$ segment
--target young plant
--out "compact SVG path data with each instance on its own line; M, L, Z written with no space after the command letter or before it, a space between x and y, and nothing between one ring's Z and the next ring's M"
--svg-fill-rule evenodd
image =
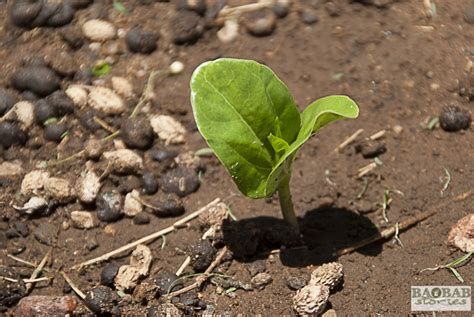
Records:
M298 223L295 215L289 187L292 164L299 148L316 132L333 121L344 118L357 118L359 111L356 103L346 96L329 96L316 100L300 113L291 94L283 82L267 67L254 61L225 58L202 63L194 72L191 79L191 102L198 129L218 158L227 169L241 192L251 198L266 198L278 190L281 209L285 220L298 230Z

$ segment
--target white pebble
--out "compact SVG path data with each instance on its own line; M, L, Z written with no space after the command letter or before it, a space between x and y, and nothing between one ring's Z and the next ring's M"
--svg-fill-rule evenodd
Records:
M112 39L116 37L117 33L115 27L109 22L97 19L93 19L88 21L83 24L82 29L84 35L90 40L98 42L104 42Z
M174 119L173 117L165 115L157 115L150 118L150 123L155 133L163 140L164 140L166 145L184 143L184 138L186 131L184 127L181 123Z
M14 107L14 111L17 117L18 121L22 124L23 128L27 129L27 128L31 127L35 120L34 111L35 106L30 102L28 101L21 101L12 106Z
M122 265L119 269L114 279L114 283L115 287L118 291L127 291L133 289L138 283L141 276L138 271L136 267L129 265Z
M37 210L44 208L48 205L48 203L44 198L40 197L35 197L35 196L31 198L22 207L20 206L15 206L14 204L13 208L17 210L22 211L28 214L32 214Z
M103 87L92 87L89 93L88 100L89 105L95 109L103 112L107 114L119 114L123 113L126 109L125 105L122 99L115 93L110 89Z
M46 193L52 198L62 203L69 201L74 197L74 191L70 184L69 180L56 177L49 177L44 183L44 188Z
M184 65L183 63L179 61L176 61L172 63L169 68L170 73L174 75L181 73L184 69Z
M32 193L43 189L44 185L44 184L49 178L49 173L45 171L37 170L35 170L31 172L27 174L26 174L22 181L21 186L21 193L24 195L28 195Z
M141 276L145 276L148 275L150 268L152 260L152 254L150 249L146 246L140 243L132 253L130 261L130 265L136 268Z
M98 226L98 221L96 217L95 217L93 213L85 211L72 211L70 217L71 217L72 225L77 228L82 229L89 229Z
M133 191L129 193L125 196L124 205L123 211L125 215L129 217L133 217L139 213L143 211L143 207L142 203L138 200L135 198L139 197L139 194L137 190L133 190Z
M99 192L101 186L100 179L95 173L91 171L87 171L84 175L79 178L76 184L77 195L80 201L84 203L94 203Z
M118 77L114 76L111 80L113 89L115 92L124 97L127 98L133 97L134 93L133 92L133 87L127 79L123 77Z
M13 163L9 162L4 162L0 164L0 179L9 178L15 178L19 176L24 173L24 170L20 164Z
M143 169L143 159L137 154L133 151L128 149L120 149L118 150L105 152L103 155L109 162L110 168L113 172L120 173L135 173Z
M67 88L65 92L68 96L74 103L77 107L81 108L87 105L88 94L86 90L81 87L77 85L72 85L68 88Z

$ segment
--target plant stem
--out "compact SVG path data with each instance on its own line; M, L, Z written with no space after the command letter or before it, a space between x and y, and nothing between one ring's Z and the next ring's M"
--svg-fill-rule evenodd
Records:
M292 201L290 189L290 175L286 175L281 181L278 188L279 198L280 205L283 216L286 222L296 229L299 233L299 227L297 218L294 212L293 202Z

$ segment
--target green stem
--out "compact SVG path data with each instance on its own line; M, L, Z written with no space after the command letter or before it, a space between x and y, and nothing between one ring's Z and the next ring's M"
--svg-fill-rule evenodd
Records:
M279 198L280 205L283 216L286 222L296 229L299 233L299 227L297 218L294 212L293 202L292 201L290 189L290 175L286 175L281 181L278 188Z

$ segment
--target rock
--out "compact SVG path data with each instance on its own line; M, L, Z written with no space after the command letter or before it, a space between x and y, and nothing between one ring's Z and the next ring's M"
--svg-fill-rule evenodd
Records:
M474 4L472 4L468 6L464 13L464 19L467 23L472 24L474 24Z
M317 316L321 314L324 310L326 306L329 296L329 287L322 285L308 285L298 290L293 299L293 308L299 315L304 316Z
M125 98L130 98L134 96L133 87L127 79L123 77L119 77L115 76L111 79L113 89L115 92Z
M103 154L104 150L103 142L93 137L86 141L84 148L86 157L93 160L98 160L102 154Z
M22 27L29 27L30 25L39 14L44 4L40 2L33 3L23 2L16 2L12 7L10 14L10 18L12 23L17 26Z
M469 214L458 221L451 229L448 236L448 244L452 246L456 247L465 253L474 252L474 214Z
M196 152L190 151L179 154L174 160L175 162L178 166L183 166L189 169L196 171L196 172L203 169L203 167L201 163L201 158L194 153Z
M90 235L86 236L85 247L88 251L91 251L95 249L99 246L99 244L95 235L89 236Z
M188 253L191 259L191 264L195 272L204 272L213 261L217 251L210 241L206 239L207 240L200 240L196 243L191 244L188 248Z
M154 132L160 137L160 139L164 140L166 145L171 144L178 144L184 142L184 138L186 131L182 124L175 120L173 117L165 115L159 115L150 117L150 123Z
M11 180L19 177L20 176L24 174L24 170L20 164L9 162L4 162L0 164L0 180L5 179L9 179Z
M228 206L224 203L220 202L199 215L198 219L201 229L204 231L211 227L216 227L214 226L222 227L223 221L227 218L228 212Z
M93 0L69 0L69 1L71 5L74 9L83 9L87 7L95 1Z
M25 66L17 69L13 74L11 78L12 85L17 89L21 91L27 90L41 96L46 96L50 94L56 90L60 87L60 80L58 76L50 69L44 66Z
M41 243L48 246L52 246L54 240L54 236L58 231L58 227L51 223L42 223L37 227L36 227L33 233L36 240Z
M121 150L109 151L102 154L109 162L111 170L116 173L128 174L137 173L143 169L143 161L141 157L133 151L126 149L119 149Z
M183 214L185 210L182 202L172 197L166 197L166 198L153 201L151 204L154 208L153 207L152 211L155 216L162 217L175 217Z
M125 215L129 217L133 217L143 211L143 206L141 202L134 197L139 197L139 195L138 191L134 190L133 191L129 193L125 196L124 205L123 211Z
M126 36L126 40L127 46L129 50L136 53L149 54L156 50L157 46L158 35L152 32L146 31L140 26L135 26L128 32Z
M35 116L34 111L35 106L31 102L27 101L20 101L13 106L12 111L8 115L3 118L15 120L21 124L22 129L26 131L31 127L35 120ZM17 118L12 117L13 113Z
M106 222L114 222L118 220L122 217L122 199L119 193L113 192L103 192L99 197L97 203L98 206L97 211L97 216L99 220Z
M343 268L341 263L335 262L332 262L321 265L312 272L310 282L309 280L309 285L323 285L327 286L330 290L340 283L343 277Z
M387 150L385 144L381 142L371 142L367 141L366 143L365 141L355 145L355 148L357 153L361 153L363 157L367 159L371 159L381 155L385 153Z
M80 229L88 229L93 228L98 226L98 222L96 218L93 213L85 211L72 211L70 215L71 220L74 227Z
M27 139L27 135L19 126L16 122L2 121L4 122L0 122L0 145L4 147L4 148L8 148L15 145L24 145Z
M251 277L253 277L258 274L266 271L266 261L262 259L263 260L258 260L251 262L246 265L246 267L249 272Z
M158 186L159 188L158 182L156 178L151 172L146 171L142 174L141 178L141 182L142 188L144 193L148 195L152 195L156 193L158 190Z
M124 195L129 193L133 191L134 190L138 190L141 186L140 180L137 176L133 175L128 175L122 180L121 180L119 185L117 189L118 189L120 193Z
M2 116L10 110L16 102L16 99L13 94L12 94L7 90L3 88L0 88L0 117Z
M118 264L111 262L113 263L108 263L102 270L100 276L100 282L101 284L106 286L110 286L113 284L115 276L117 275L120 266Z
M270 284L273 280L272 276L270 274L263 272L264 273L259 273L252 278L251 281L252 285L256 288L262 290L260 289L264 289L266 285Z
M194 12L190 11L178 11L172 18L171 23L172 35L172 39L175 44L179 45L186 44L192 44L196 42L202 35L204 30L204 26L198 14Z
M166 316L179 317L184 316L180 309L179 309L171 303L162 303L164 304L150 306L147 313L147 317L159 317ZM212 314L210 315L206 315L209 316L213 316Z
M74 16L74 11L72 7L68 2L58 3L47 2L43 4L42 9L36 18L30 23L30 27L44 26L55 27L59 27L67 24L73 20Z
M54 108L44 99L40 99L35 102L35 108L34 112L35 116L35 120L38 124L42 125L49 120L49 121L57 116L57 113L56 113Z
M153 258L152 257L151 251L147 246L143 245L138 245L134 251L132 253L130 261L130 265L136 268L141 276L147 276L149 272Z
M206 10L206 4L205 0L179 0L176 6L178 10L186 10L193 11L197 13L202 16L205 14Z
M58 123L60 124L49 124L45 126L44 133L44 138L49 141L57 142L57 143L61 142L65 135L67 134L68 130L68 126L65 124Z
M71 49L76 50L80 48L81 48L84 43L83 36L82 38L82 33L78 28L74 27L67 27L62 29L59 33L62 39Z
M244 19L244 24L246 28L249 33L255 36L267 36L272 34L276 26L276 19L275 15L271 9L263 9L263 10L252 12L247 13L243 15Z
M237 20L238 19L227 19L225 22L223 27L217 32L217 36L219 40L223 43L230 43L236 40L239 34L239 24Z
M190 291L180 295L179 298L180 303L184 305L193 307L198 306L198 305L200 301L198 296L196 292L194 291Z
M100 179L94 172L90 171L86 171L85 173L81 175L81 176L76 183L76 189L77 195L80 201L84 203L89 204L93 203L96 199L101 187Z
M158 293L161 295L165 295L171 292L173 292L183 288L183 283L181 279L175 274L166 270L160 270L157 274L153 281L158 287Z
M73 55L66 51L51 55L46 56L47 62L54 71L62 77L66 77L73 78L76 73L79 69L79 66Z
M161 162L171 159L175 158L178 154L178 152L177 151L161 150L150 150L150 152L149 153L151 158L156 161Z
M116 307L119 301L119 298L115 292L110 288L106 286L98 286L94 287L87 292L84 301L85 305L94 313L99 315L106 316L116 315L119 311Z
M122 139L129 148L136 149L146 150L150 148L153 144L154 139L154 135L153 130L148 120L142 117L137 117L133 118L129 118L124 121L122 125L121 132Z
M160 185L162 189L166 192L174 193L181 197L186 196L196 191L199 187L200 183L196 172L190 169L179 167L165 173L162 177L160 181Z
M175 61L170 65L169 70L170 74L175 75L180 74L184 69L184 64L182 62L178 61Z
M76 107L81 108L87 106L88 94L86 90L77 85L71 85L65 92L68 97L72 100Z
M104 42L115 38L117 33L114 25L106 21L101 20L97 19L93 19L86 22L82 25L82 29L83 33L89 40L97 42Z
M145 304L152 300L156 297L157 293L157 286L146 282L141 282L134 290L132 296L133 301L137 302L138 303Z
M68 94L60 90L54 92L46 98L46 100L51 107L53 107L55 113L59 116L63 116L65 115L74 113L75 105L75 103L72 98L69 97Z
M400 135L403 131L403 127L400 125L394 125L392 129L392 130L396 135Z
M319 19L315 13L311 10L307 9L305 9L300 12L300 17L303 23L310 25L313 24L317 23L319 20Z
M468 129L470 125L471 121L471 116L469 112L456 106L451 105L443 108L439 117L440 125L442 129L448 132L455 132L464 129Z
M94 87L90 89L88 97L88 104L95 109L109 115L115 115L123 113L126 109L125 104L121 98L110 89L103 87Z
M290 10L290 6L291 4L290 0L278 0L272 7L273 12L275 13L278 18L283 18L287 16Z
M286 279L286 283L289 288L293 290L298 290L302 288L307 284L305 280L302 278L295 276L288 276Z
M26 288L24 283L19 274L15 270L11 268L6 266L0 265L0 276L10 278L18 281L16 282L11 282L4 279L0 279L0 311L5 311L8 307L12 307L18 303L18 301L26 295Z
M21 186L21 194L27 196L35 192L39 191L43 189L45 183L49 178L50 177L48 172L40 170L34 170L25 175L25 176L22 181Z
M336 17L340 15L342 11L340 4L332 1L329 1L324 4L324 7L329 16L334 17Z
M17 206L13 205L13 208L17 210L25 212L25 213L37 216L43 214L47 214L49 210L48 209L48 203L45 199L41 197L37 197L33 196L22 207Z
M15 310L15 316L59 316L72 315L74 312L78 304L76 298L72 296L64 296L60 297L54 296L45 296L37 295L35 296L31 295L20 300Z
M133 290L136 286L140 279L141 275L136 267L129 265L122 265L119 269L118 273L115 277L114 282L115 287L117 290L127 292Z
M143 212L141 212L136 215L135 215L133 219L133 223L136 225L142 225L149 224L150 222L150 218L147 213Z
M45 193L52 198L60 203L65 203L71 201L75 196L74 190L67 179L65 179L54 177L49 177L44 184Z

